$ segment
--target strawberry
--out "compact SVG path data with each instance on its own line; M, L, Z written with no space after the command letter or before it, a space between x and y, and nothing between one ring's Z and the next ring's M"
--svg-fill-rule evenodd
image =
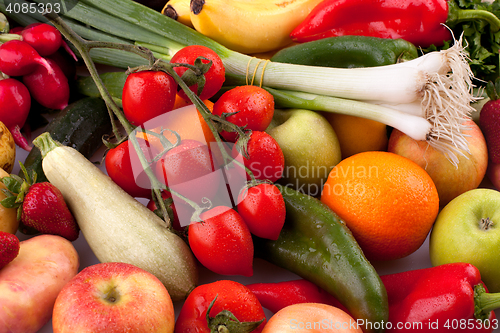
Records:
M20 242L17 236L8 232L0 231L0 270L4 267L18 256L20 247Z
M487 96L491 99L484 104L480 112L479 119L479 125L483 133L486 140L488 151L490 161L496 164L500 163L500 79L496 79L495 83L489 81L486 87Z
M59 189L49 182L44 182L36 183L36 172L30 177L21 162L21 167L25 176L24 180L16 175L11 175L2 179L7 188L4 192L8 197L0 202L3 205L10 208L14 207L18 207L18 218L23 226L26 230L33 229L40 233L58 235L72 241L76 240L79 235L79 228L63 197L62 193Z

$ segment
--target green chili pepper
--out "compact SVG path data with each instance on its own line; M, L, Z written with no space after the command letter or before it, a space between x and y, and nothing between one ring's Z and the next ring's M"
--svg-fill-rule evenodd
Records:
M317 199L284 186L278 185L283 195L286 206L286 221L278 239L275 241L258 238L254 239L256 256L267 261L292 272L314 283L328 292L335 297L345 306L356 321L364 327L364 332L383 332L388 319L388 302L386 290L377 272L367 259L350 231L332 210Z
M349 35L345 36L331 37L309 42L306 42L288 47L277 52L271 59L271 61L285 63L341 68L370 67L388 65L417 58L418 54L417 48L413 44L402 39L394 39L374 37Z

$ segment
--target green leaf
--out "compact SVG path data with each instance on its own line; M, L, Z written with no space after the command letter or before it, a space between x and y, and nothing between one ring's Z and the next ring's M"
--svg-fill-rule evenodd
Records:
M16 194L20 193L21 189L21 185L23 184L23 180L18 176L13 174L11 176L2 178L2 181L10 192Z
M207 324L209 329L211 333L248 333L253 331L263 322L265 318L258 321L241 322L228 310L223 310L218 313L215 317L210 317L209 314L217 298L217 294L210 304L207 310L206 314Z
M19 206L18 202L17 204L16 201L17 196L9 196L11 197L7 197L0 201L0 204L5 207L8 208L15 208Z

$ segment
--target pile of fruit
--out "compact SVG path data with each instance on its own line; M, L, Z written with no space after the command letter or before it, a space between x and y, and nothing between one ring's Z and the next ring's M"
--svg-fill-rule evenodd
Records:
M348 6L349 1L303 0L280 4L267 0L252 5L242 0L170 0L163 6L128 0L80 0L66 12L47 13L47 2L5 1L0 4L0 265L0 333L71 332L278 332L313 331L372 332L499 331L500 283L497 224L500 219L500 78L490 55L474 59L472 50L498 44L500 3L423 1L403 1L393 8L358 1L365 7ZM468 10L470 23L453 22L447 14ZM370 13L387 17L383 27L367 20ZM338 17L352 17L361 9L367 14L362 20L346 22ZM479 46L472 40L487 29L490 39ZM428 19L424 22L414 15L417 8ZM417 73L426 80L407 79ZM456 40L452 34L469 32Z

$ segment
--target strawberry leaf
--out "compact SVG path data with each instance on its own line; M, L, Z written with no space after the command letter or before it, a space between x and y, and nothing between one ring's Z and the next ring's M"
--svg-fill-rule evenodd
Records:
M20 193L21 189L21 186L23 183L22 179L16 175L10 175L12 176L2 178L2 181L7 188L11 193L16 194Z
M19 205L19 203L16 203L17 196L9 196L0 201L0 204L5 207L8 208L17 208Z
M496 82L490 81L488 82L486 86L486 93L490 100L494 101L500 99L500 78L496 80L494 81Z

